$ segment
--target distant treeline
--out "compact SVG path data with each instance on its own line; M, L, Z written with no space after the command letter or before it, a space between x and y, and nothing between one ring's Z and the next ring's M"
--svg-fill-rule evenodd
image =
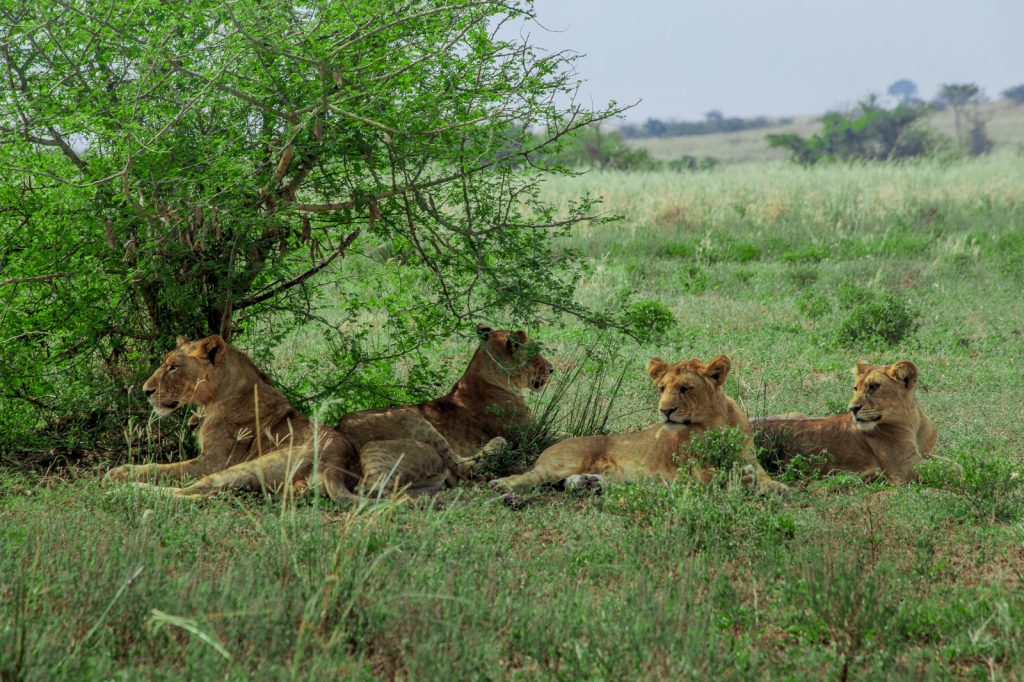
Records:
M626 124L617 129L624 138L641 138L700 135L766 128L792 123L792 118L772 118L761 116L752 118L726 117L718 110L706 112L704 121L678 121L674 120L664 121L654 118L649 118L642 124Z

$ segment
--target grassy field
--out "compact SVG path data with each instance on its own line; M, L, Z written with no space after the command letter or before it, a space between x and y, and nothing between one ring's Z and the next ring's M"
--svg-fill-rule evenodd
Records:
M1024 302L1024 163L1006 152L989 158L951 163L803 168L775 163L730 166L699 174L590 174L549 184L554 200L588 191L603 195L607 210L625 216L618 224L580 228L569 242L593 263L579 295L597 308L655 300L675 315L660 342L644 347L586 329L572 320L535 331L562 376L582 376L577 402L621 369L625 380L609 408L611 430L622 431L652 422L656 397L642 368L652 354L675 360L729 354L734 361L726 388L752 415L794 410L821 414L845 409L854 362L912 360L920 367L919 399L939 429L938 453L963 464L964 478L896 488L843 475L819 479L781 472L797 491L786 499L755 497L730 489L642 484L612 487L597 497L536 491L515 511L482 486L444 492L444 508L381 504L350 510L322 500L286 505L254 497L229 496L202 504L171 501L129 487L103 487L95 470L45 476L8 470L0 473L0 679L323 679L792 679L1019 679L1024 677L1024 411ZM466 343L439 350L446 358L470 353Z
M685 155L700 157L713 157L725 163L787 159L788 154L785 150L769 148L764 136L773 133L795 133L805 137L821 131L820 116L795 116L790 123L770 128L717 134L629 140L630 145L647 149L654 158L665 161L677 159ZM1024 148L1024 107L1007 99L978 106L975 111L986 123L986 130L993 142L996 151L1018 153ZM951 109L940 112L934 112L924 119L923 125L955 140L955 120Z

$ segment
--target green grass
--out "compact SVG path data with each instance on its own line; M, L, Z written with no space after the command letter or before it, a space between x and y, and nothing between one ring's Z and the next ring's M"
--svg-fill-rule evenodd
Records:
M802 169L779 163L731 166L700 174L590 175L549 184L555 200L586 190L602 193L608 210L626 216L620 224L581 228L565 246L578 249L593 262L579 295L593 306L670 313L644 316L662 332L659 341L644 346L595 333L570 320L535 331L563 378L573 375L582 386L561 393L570 408L553 415L554 427L623 431L651 423L656 397L643 366L652 354L672 361L728 353L734 362L725 390L754 414L794 411L823 414L844 409L854 362L911 359L920 367L919 399L940 430L937 452L965 466L963 479L929 468L924 484L895 488L845 475L816 479L784 471L796 492L786 499L749 496L728 486L616 485L599 497L536 491L515 511L484 487L445 491L445 508L378 505L353 511L322 500L288 507L253 496L229 496L199 505L98 483L98 471L69 471L60 476L0 470L0 678L372 679L609 679L892 678L1020 679L1024 674L1024 600L1021 546L1024 541L1024 431L1021 427L1024 343L1024 165L1006 153L975 161ZM459 340L438 352L450 380L460 371L469 346ZM557 383L535 404L544 411ZM880 317L881 334L861 333Z

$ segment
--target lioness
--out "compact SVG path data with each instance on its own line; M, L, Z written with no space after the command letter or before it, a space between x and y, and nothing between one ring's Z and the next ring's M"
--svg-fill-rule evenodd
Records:
M829 417L814 417L779 415L755 419L755 426L768 432L780 434L779 443L785 457L825 454L828 462L816 464L821 471L846 470L871 478L881 473L892 483L900 484L917 479L916 465L930 456L937 440L937 431L916 400L914 391L918 376L918 368L910 361L901 361L889 366L858 362L853 370L855 383L848 413Z
M203 497L228 489L261 489L276 493L323 489L334 500L353 499L359 471L358 453L349 441L327 426L313 424L310 419L296 411L247 356L217 335L190 342L179 336L176 347L143 385L143 390L157 415L166 416L185 404L200 405L202 418L190 420L190 426L196 427L202 453L192 460L169 464L123 465L108 472L106 479L147 481L158 478L176 482L198 477L196 483L174 490L178 496ZM312 477L315 460L319 476Z
M531 420L530 410L520 394L523 389L541 390L554 369L523 331L495 330L482 324L476 328L479 344L465 372L447 395L416 405L372 409L348 414L337 424L337 430L358 448L365 485L385 487L417 481L426 486L438 486L468 474L481 452L502 446Z
M643 431L621 435L581 437L566 439L543 451L530 471L492 481L492 486L514 489L550 482L558 482L578 476L621 481L644 477L676 479L681 466L688 466L695 478L709 483L714 473L711 469L702 469L691 460L687 447L692 435L726 427L735 427L745 435L742 456L749 464L744 482L768 491L784 492L788 487L770 479L754 457L752 430L744 411L722 391L731 363L727 356L720 355L706 365L695 359L670 365L658 357L648 360L647 371L658 389L660 422Z

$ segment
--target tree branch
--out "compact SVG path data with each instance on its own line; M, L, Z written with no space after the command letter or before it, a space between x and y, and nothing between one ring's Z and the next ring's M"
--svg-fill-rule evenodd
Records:
M338 247L332 254L313 267L294 278L285 282L270 290L239 302L233 306L235 310L240 310L257 304L272 298L285 291L304 282L331 263L339 256L343 255L347 249L361 233L361 229L357 228L348 234Z
M0 281L0 288L11 285L22 283L28 283L44 281L48 281L56 279L72 277L72 273L57 272L45 275L41 275L25 277L10 278L6 280Z

